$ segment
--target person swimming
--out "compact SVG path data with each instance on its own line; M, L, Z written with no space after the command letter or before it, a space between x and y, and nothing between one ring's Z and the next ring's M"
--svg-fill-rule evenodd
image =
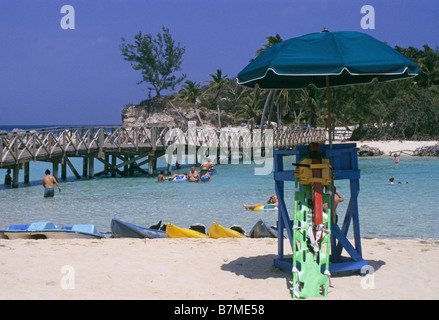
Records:
M172 180L178 177L187 177L187 174L175 174L171 176L167 177L164 176L164 171L162 170L158 176L158 182L163 182L167 180Z
M200 180L203 182L210 182L211 180L211 176L206 169L202 169L201 171L201 175Z
M390 179L389 177L390 184L393 185L394 185L395 181L395 180L392 176ZM399 184L403 184L400 180L398 183ZM408 181L404 182L407 184L408 184Z
M214 163L210 162L210 160L208 157L207 160L203 163L200 165L200 170L202 171L203 169L208 170L214 167L215 165Z

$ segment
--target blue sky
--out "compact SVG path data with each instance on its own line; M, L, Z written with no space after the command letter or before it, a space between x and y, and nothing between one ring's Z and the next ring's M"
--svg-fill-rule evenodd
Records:
M220 69L230 77L235 77L265 41L265 36L278 34L284 39L321 31L324 27L331 31L353 30L366 33L393 46L398 45L402 47L414 46L420 48L425 44L436 49L439 45L439 1L435 0L331 0L113 0L0 0L0 125L31 124L51 125L90 124L121 124L121 109L127 103L138 103L147 97L146 84L136 85L141 77L120 54L119 46L123 36L130 43L139 30L155 35L166 25L174 39L186 48L182 72L187 73L190 80L203 82L209 79L208 75ZM60 22L64 15L60 12L62 5L72 5L75 10L75 30L61 29ZM364 5L372 5L375 11L375 29L362 30L360 23L364 15L360 11Z

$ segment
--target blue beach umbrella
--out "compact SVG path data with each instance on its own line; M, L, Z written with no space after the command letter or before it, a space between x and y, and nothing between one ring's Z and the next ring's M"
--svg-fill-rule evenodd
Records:
M376 78L380 81L394 80L416 76L419 72L416 64L386 44L364 33L348 31L340 32L326 32L314 33L283 41L267 49L244 68L238 75L238 84L253 87L258 84L260 88L269 89L290 89L303 88L313 83L318 88L326 87L326 76L329 76L330 86L335 86L368 83Z
M247 65L237 76L238 84L250 87L257 85L263 89L294 89L303 88L311 84L319 88L327 88L328 120L329 137L331 136L330 100L329 87L357 84L369 83L375 78L379 81L386 81L402 79L416 76L419 72L416 64L386 44L364 33L349 31L331 32L325 31L318 33L314 33L283 41L269 48Z

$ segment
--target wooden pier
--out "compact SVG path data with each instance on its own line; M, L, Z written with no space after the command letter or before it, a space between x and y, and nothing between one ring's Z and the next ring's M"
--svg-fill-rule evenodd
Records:
M170 156L170 151L174 153L183 150L186 155L201 152L205 153L216 149L216 155L210 154L210 158L216 159L218 164L221 156L231 157L239 151L242 155L245 149L253 155L258 148L263 156L266 150L280 149L285 150L292 149L298 145L305 145L313 142L324 143L327 135L326 131L322 129L301 130L291 128L256 130L226 130L200 129L190 124L185 128L161 127L92 126L46 128L0 134L0 169L12 169L12 187L18 187L19 170L24 170L24 183L29 183L29 163L33 161L43 161L52 163L52 174L58 179L61 164L61 179L66 179L68 165L77 179L86 178L92 179L96 176L104 175L119 176L128 176L137 171L149 176L154 174L158 158L165 155ZM69 158L78 157L83 157L82 174L73 165ZM104 163L104 170L97 173L93 172L95 160ZM140 167L148 163L148 172ZM168 160L168 174L171 170L171 164Z

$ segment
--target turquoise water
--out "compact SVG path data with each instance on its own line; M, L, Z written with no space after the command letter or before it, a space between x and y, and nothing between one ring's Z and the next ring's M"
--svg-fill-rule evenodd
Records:
M390 157L360 159L359 164L361 171L359 204L362 235L374 237L386 237L393 238L406 237L439 238L439 232L436 226L439 221L439 159L430 157L415 157L401 158L401 162L395 166ZM391 185L389 181L390 176L395 178L395 184Z
M100 177L93 180L76 180L68 167L67 169L68 181L61 181L62 192L49 199L42 198L43 188L40 183L46 169L52 170L52 163L30 162L30 185L21 184L18 189L6 188L0 183L0 229L4 229L13 224L23 224L38 221L48 220L60 226L84 223L94 223L100 232L110 232L110 222L113 217L143 226L155 224L160 220L184 227L194 223L202 223L209 227L213 220L227 227L236 224L241 225L248 232L259 218L272 225L277 223L277 211L246 211L242 205L266 201L271 194L275 194L273 175L258 176L253 173L256 165L230 164L217 166L218 173L213 175L211 183L156 182L156 178L148 178L142 175L125 178ZM358 158L361 172L359 202L360 228L362 237L411 238L439 238L439 232L436 227L439 220L439 158L402 157L400 163L395 165L390 157ZM349 197L349 181L338 180L335 184L339 192L346 200L338 206L339 224L341 225L347 208ZM291 217L293 202L293 183L286 183L286 203ZM82 174L82 158L70 158L77 171ZM0 129L9 131L16 127L23 129L29 129L48 126L0 126ZM284 164L289 165L295 161L294 157L284 157ZM99 161L95 161L95 173L100 171L104 168ZM2 183L6 170L0 169L0 178ZM188 172L189 168L183 168L172 173ZM164 159L159 159L158 166L166 166ZM395 184L390 186L389 177L395 177ZM23 181L23 170L21 170L19 181Z
M201 223L209 227L213 220L227 227L236 224L241 225L248 232L259 218L275 226L278 214L274 211L246 211L241 204L265 202L274 191L274 181L272 175L260 176L254 175L255 165L231 164L217 166L218 173L213 175L211 183L167 182L159 183L155 179L139 175L127 178L100 177L93 180L76 180L68 167L68 181L61 181L62 193L56 193L54 198L48 199L43 198L43 188L40 183L46 168L51 169L51 163L31 162L31 185L20 184L20 189L0 187L0 229L4 229L13 224L23 224L38 221L48 220L61 226L83 223L94 223L100 232L110 232L110 222L113 217L143 226L149 226L161 220L165 223L170 222L182 227L188 227L193 223ZM438 192L439 188L439 158L402 158L400 163L395 165L390 157L359 158L361 172L359 202L360 227L362 237L393 238L439 238L437 227L439 208ZM346 200L338 206L340 225L349 200L349 181L336 181L338 190ZM287 205L292 215L293 193L293 183L286 183ZM72 159L77 171L82 172L82 159ZM389 185L389 177L395 177L395 185ZM96 160L95 172L103 169ZM285 164L294 162L294 158L285 158ZM189 168L184 168L172 173L187 172ZM7 170L1 169L0 176L2 180ZM166 165L163 160L158 165Z

